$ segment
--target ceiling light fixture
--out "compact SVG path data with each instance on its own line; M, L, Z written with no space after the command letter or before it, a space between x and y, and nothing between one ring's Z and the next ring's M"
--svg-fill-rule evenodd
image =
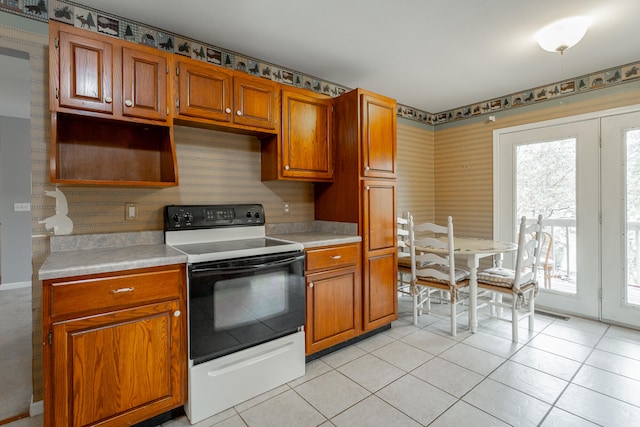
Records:
M585 16L577 16L563 19L554 22L544 27L536 33L536 39L541 48L550 52L558 52L562 55L565 51L578 43L584 36L591 22L590 18Z

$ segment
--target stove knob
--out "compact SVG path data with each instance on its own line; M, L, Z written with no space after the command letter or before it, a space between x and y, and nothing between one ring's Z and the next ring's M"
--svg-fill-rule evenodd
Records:
M179 223L181 222L181 218L179 214L174 214L172 218L174 223Z
M258 218L256 219L260 218L260 213L258 212L256 212L254 216L256 217L254 218Z
M183 217L184 217L185 222L190 223L193 221L193 214L190 212L186 212Z
M247 211L246 213L246 217L249 218L253 217L252 216L252 215L251 211Z

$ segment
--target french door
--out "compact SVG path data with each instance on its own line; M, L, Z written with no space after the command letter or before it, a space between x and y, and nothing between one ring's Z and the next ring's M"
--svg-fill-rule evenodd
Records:
M539 307L640 327L640 112L611 111L497 131L494 140L494 192L495 196L494 229L495 237L502 240L515 240L517 218L524 216L532 219L542 213L547 245L543 251L538 276L540 291L536 302Z
M505 133L500 135L497 154L499 178L497 195L499 204L497 221L494 225L497 239L515 241L517 219L524 216L532 220L542 213L545 232L550 240L548 263L546 272L544 268L538 270L540 289L535 305L555 311L579 314L599 318L599 120L592 119L572 123L560 124Z
M639 242L640 232L640 112L636 112L602 118L602 280L602 318L610 321L640 326L640 246Z

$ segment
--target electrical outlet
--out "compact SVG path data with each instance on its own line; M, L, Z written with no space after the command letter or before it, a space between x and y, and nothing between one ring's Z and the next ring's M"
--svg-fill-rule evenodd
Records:
M137 220L138 216L138 208L136 203L125 203L125 220L129 221L133 221Z
M290 203L285 201L284 203L283 201L283 211L284 215L289 215L290 213Z

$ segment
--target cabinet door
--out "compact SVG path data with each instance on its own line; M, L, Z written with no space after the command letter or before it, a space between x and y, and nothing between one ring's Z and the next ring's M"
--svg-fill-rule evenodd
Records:
M364 330L371 330L389 323L397 318L397 257L396 244L395 181L375 180L363 180L363 187L363 274L364 278L363 283L364 294L363 301Z
M363 250L366 252L373 252L391 248L395 251L395 246L397 242L396 235L395 194L396 185L395 181L379 180L363 180L363 241L364 245Z
M183 318L178 300L172 300L53 324L53 341L52 345L53 363L52 380L56 388L53 401L54 425L58 427L99 425L104 426L119 426L133 424L178 406L185 401L183 379L185 374L186 354L182 345Z
M123 92L122 109L123 115L134 117L165 121L167 117L167 65L166 56L162 53L154 53L123 47L122 52Z
M332 122L332 103L330 99L322 99L297 93L282 91L282 160L282 176L296 178L306 178L318 180L331 180L333 176L333 166L331 136Z
M231 75L222 68L189 62L181 61L178 63L179 97L179 114L187 116L224 122L230 122L232 117L231 84Z
M396 105L393 100L380 98L371 95L361 94L362 151L363 171L363 177L396 178Z
M311 354L357 336L360 328L359 321L360 306L359 287L360 278L355 266L307 275L307 294L306 298L307 304L306 343L306 353Z
M397 259L395 250L382 254L373 256L369 256L365 259L363 272L364 276L363 309L363 327L364 331L372 330L390 323L398 318L397 299Z
M276 86L273 82L262 79L240 76L234 76L234 117L233 121L237 124L268 129L275 129L277 121L276 100Z
M104 113L113 114L113 46L109 42L60 31L59 36L59 84L59 106Z

